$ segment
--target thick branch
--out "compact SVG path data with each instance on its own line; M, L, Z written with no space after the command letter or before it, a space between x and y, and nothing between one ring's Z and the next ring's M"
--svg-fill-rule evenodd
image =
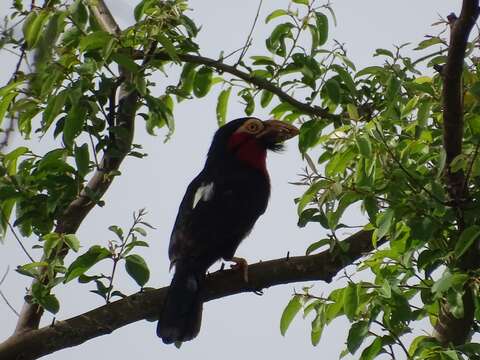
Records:
M479 6L479 0L463 0L462 10L459 18L457 20L454 16L450 16L451 28L450 43L446 63L442 71L444 81L443 92L444 148L446 152L446 164L447 178L450 195L455 202L459 203L463 196L464 189L463 182L464 175L460 172L454 173L450 173L450 165L454 158L462 153L463 126L463 93L462 76L464 60L469 35L479 15L478 4Z
M479 0L463 0L461 13L459 19L453 15L449 16L451 28L450 42L448 52L447 61L442 71L444 81L443 94L444 148L447 154L445 176L447 188L457 214L457 222L458 232L461 233L465 228L463 212L463 204L468 196L464 173L460 171L456 172L451 172L450 165L454 158L462 153L463 127L463 93L462 74L464 67L464 59L470 33L479 15ZM464 306L464 318L457 319L451 314L447 303L442 303L438 321L435 327L435 335L438 341L445 344L460 344L465 342L470 335L474 319L474 306L471 289L466 285L463 298ZM472 246L470 251L461 259L459 266L466 270L478 268L479 264L477 250L477 246Z
M64 348L76 346L96 337L107 334L121 327L140 320L154 318L166 295L168 288L164 287L156 290L137 293L121 300L95 309L81 315L62 321L57 322L53 325L21 334L14 335L0 345L0 359L19 359L26 360L35 359ZM334 256L328 250L316 255L287 258L257 263L248 267L249 282L245 283L241 272L231 270L215 272L207 277L206 288L203 300L208 301L244 292L251 292L277 285L305 281L323 280L329 282L342 269L373 249L371 239L372 231L361 231L345 239L344 243L348 244L348 250L344 253Z
M95 194L99 200L103 196L110 186L114 178L110 173L119 169L121 163L130 150L134 131L134 121L137 105L138 94L134 91L129 91L124 84L120 89L118 110L115 115L116 123L116 128L123 131L117 131L123 136L116 136L109 145L101 161L99 166L86 186L90 190L89 193ZM60 233L75 233L83 221L95 204L83 189L76 199L71 202L57 221L55 232ZM37 329L43 312L42 308L36 304L24 303L16 326L15 333L21 333L33 329ZM97 0L91 5L91 9L97 21L104 30L117 35L120 30L109 10L102 0ZM128 79L129 75L125 69L119 68L122 78ZM65 249L63 256L66 255L67 249Z
M333 120L338 120L340 116L327 112L329 111L320 107L301 102L288 94L269 80L255 76L253 76L246 72L240 70L235 66L229 65L222 62L222 61L197 55L187 54L178 54L178 58L183 62L205 65L213 68L222 73L228 73L236 77L254 85L261 89L269 91L277 96L282 100L293 106L303 113L321 118ZM157 52L154 58L161 60L172 60L170 56L166 53L161 52ZM137 59L141 59L144 57L144 53L140 51L136 51L133 56Z

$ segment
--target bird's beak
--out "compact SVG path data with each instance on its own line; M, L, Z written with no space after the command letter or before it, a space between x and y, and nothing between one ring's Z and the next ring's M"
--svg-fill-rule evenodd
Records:
M266 120L268 121L263 121L264 125L264 129L257 135L257 137L270 143L280 143L294 137L299 134L299 130L294 126L290 124L277 120Z

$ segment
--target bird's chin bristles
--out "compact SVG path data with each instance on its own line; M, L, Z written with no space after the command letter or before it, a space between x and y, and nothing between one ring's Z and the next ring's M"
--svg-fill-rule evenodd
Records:
M271 143L273 144L268 144L267 149L277 153L279 153L285 150L285 145L281 143Z

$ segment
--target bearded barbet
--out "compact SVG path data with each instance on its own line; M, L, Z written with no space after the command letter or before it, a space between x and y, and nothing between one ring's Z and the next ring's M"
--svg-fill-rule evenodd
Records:
M235 119L219 128L215 134L209 150L204 168L194 180L190 183L182 200L170 239L169 252L171 267L175 266L175 272L165 301L161 309L156 333L165 343L184 342L196 337L200 330L203 303L201 295L206 272L211 265L221 259L236 262L246 270L246 261L234 257L236 249L251 230L258 218L265 212L270 194L270 183L266 165L267 150L279 151L282 147L282 142L298 135L298 129L290 124L276 120L262 121L253 117Z

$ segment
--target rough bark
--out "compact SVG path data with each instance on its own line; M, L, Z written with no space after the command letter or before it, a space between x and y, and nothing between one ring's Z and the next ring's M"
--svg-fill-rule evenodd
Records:
M479 15L479 0L463 0L461 12L458 18L453 14L448 17L451 29L450 40L446 64L441 70L443 81L443 97L444 147L446 154L445 181L452 205L457 213L457 227L459 235L465 228L463 208L468 197L468 192L465 182L465 176L462 171L452 172L450 166L455 157L462 153L462 145L464 130L464 118L462 73L464 66L464 61L469 35ZM466 284L463 298L464 306L464 316L459 319L452 315L446 302L442 303L438 321L435 327L435 336L442 344L461 344L466 342L470 336L474 318L474 304L470 287ZM477 246L472 246L471 251L467 252L457 266L466 271L479 267Z

